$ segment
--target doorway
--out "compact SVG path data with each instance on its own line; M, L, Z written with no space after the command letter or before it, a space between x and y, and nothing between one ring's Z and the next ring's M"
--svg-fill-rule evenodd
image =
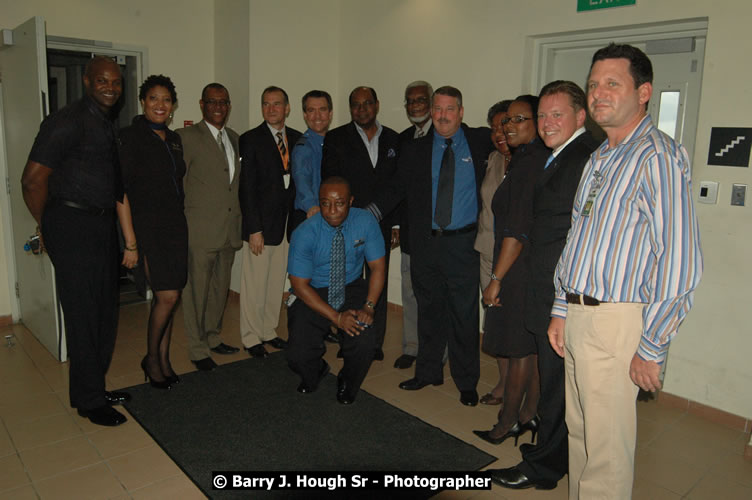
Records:
M612 42L631 44L641 49L650 57L654 70L653 93L648 110L656 126L683 145L692 160L695 146L708 22L707 18L702 18L624 27L609 28L531 37L532 49L529 86L535 94L545 83L559 79L574 81L584 89L593 53ZM587 127L599 137L605 138L605 134L588 118Z

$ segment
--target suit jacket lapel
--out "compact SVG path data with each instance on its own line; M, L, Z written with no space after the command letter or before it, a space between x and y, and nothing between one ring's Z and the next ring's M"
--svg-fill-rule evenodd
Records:
M368 164L374 167L376 167L372 164L370 156L362 138L356 127L355 123L351 121L349 125L349 129L350 139L351 143L356 144L355 148L361 157L358 163L361 164ZM381 146L381 140L380 143Z

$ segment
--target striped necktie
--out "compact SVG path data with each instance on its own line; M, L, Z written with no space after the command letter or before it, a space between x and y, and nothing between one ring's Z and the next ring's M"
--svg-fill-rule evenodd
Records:
M287 150L282 132L276 132L277 142L277 146L279 150L283 163L285 171L289 170L288 169L288 163L289 159Z

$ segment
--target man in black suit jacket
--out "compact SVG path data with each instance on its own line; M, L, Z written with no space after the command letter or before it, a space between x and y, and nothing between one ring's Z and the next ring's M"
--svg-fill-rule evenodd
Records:
M479 376L479 255L473 248L477 229L477 216L480 209L480 188L485 172L487 159L492 147L489 128L472 129L462 124L462 95L458 89L449 86L437 89L432 96L432 116L434 134L403 144L396 177L368 208L378 219L394 210L404 198L408 200L409 214L412 282L418 304L419 346L415 377L400 384L403 390L417 390L429 385L441 385L443 381L443 354L447 345L452 376L461 394L460 402L473 407L479 401L476 389ZM450 223L446 221L446 211L450 212ZM446 179L455 179L447 186Z
M282 88L272 86L265 89L262 95L262 114L265 120L261 125L244 133L239 139L241 166L239 195L242 215L243 260L240 290L240 323L242 343L252 357L261 358L268 356L263 343L281 350L287 343L276 335L285 281L288 248L291 229L288 219L293 210L295 188L289 168L291 150L301 136L300 132L284 126L290 111L289 100L286 92Z
M541 391L538 409L540 420L537 443L521 445L522 462L513 468L491 470L494 481L508 488L519 489L533 487L540 489L552 489L568 470L567 428L565 422L565 384L564 361L551 348L547 333L554 296L553 276L570 227L573 202L584 166L599 143L584 129L586 96L574 82L557 81L547 84L541 91L538 112L539 135L553 151L544 170L537 178L534 196L534 221L530 236L531 248L528 261L530 278L525 305L525 321L527 329L535 336L537 346Z
M369 204L391 179L396 171L399 146L399 136L394 130L383 126L376 119L379 109L379 102L374 89L367 87L357 87L349 95L349 104L352 121L328 132L324 141L321 176L322 180L332 176L339 176L348 180L354 200L352 207L362 208ZM386 326L387 292L380 295L376 308L373 334L375 341L374 360L383 360L383 344ZM391 216L380 222L386 248L386 268L388 281L389 258L393 240L391 227L399 221ZM370 268L366 267L366 275L370 278Z
M417 302L414 294L410 272L410 258L408 210L407 202L403 201L398 210L400 226L397 235L401 251L401 293L403 312L403 353L394 363L395 368L406 369L412 366L417 356L418 350ZM408 119L412 125L399 134L400 144L432 134L433 130L431 118L431 96L433 92L433 88L428 82L419 80L409 83L405 90L405 108Z

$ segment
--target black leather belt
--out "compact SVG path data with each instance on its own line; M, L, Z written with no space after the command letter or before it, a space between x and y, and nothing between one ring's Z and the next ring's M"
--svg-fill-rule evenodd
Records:
M88 213L88 214L100 216L114 213L114 208L102 208L89 206L78 203L73 201L61 199L55 199L51 200L51 203L65 206L79 210Z
M464 227L457 229L453 229L449 230L445 229L432 230L431 235L435 237L444 237L456 235L466 233L473 231L477 228L477 224L471 224Z
M581 304L589 306L597 306L601 304L601 301L590 296L582 294L566 293L566 299L567 303L572 304Z

